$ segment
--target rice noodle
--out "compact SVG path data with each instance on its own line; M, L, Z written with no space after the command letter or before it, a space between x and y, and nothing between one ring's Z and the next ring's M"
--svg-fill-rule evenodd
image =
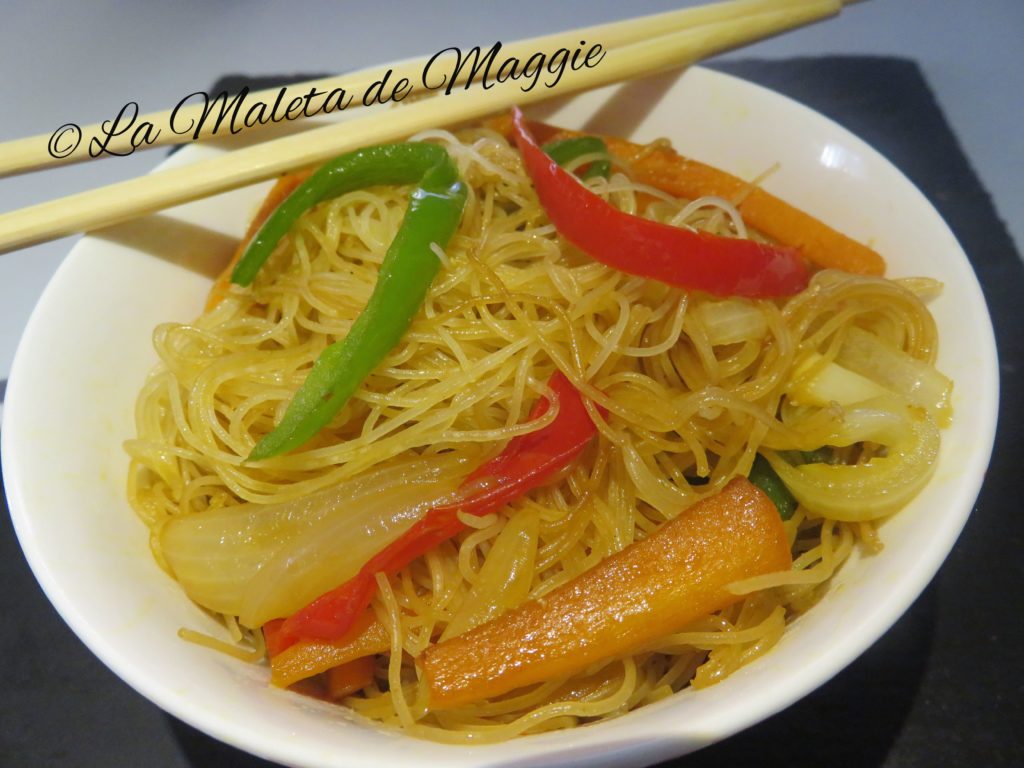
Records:
M807 608L860 541L869 552L880 546L874 523L838 521L803 507L789 525L797 560L793 571L732 585L745 599L631 657L609 660L573 679L555 680L470 708L431 713L425 704L413 659L458 616L463 624L476 620L464 602L473 591L496 594L483 567L512 516L530 515L529 551L503 545L502 553L532 563L525 594L536 599L654 529L748 468L762 446L781 462L794 451L817 449L843 415L841 406L800 406L784 400L797 366L810 353L832 362L852 328L870 333L895 350L931 365L937 345L935 325L917 294L929 295L930 282L904 283L823 271L804 293L785 302L715 298L636 278L593 262L560 240L541 209L516 151L499 135L477 128L459 135L433 130L418 138L445 144L468 184L469 196L459 232L438 256L445 265L405 338L320 435L292 453L250 465L243 458L276 423L322 349L345 335L371 292L381 260L404 214L407 188L382 187L351 193L307 211L247 291L232 291L217 307L188 324L164 323L153 334L162 364L141 390L136 410L137 436L125 445L131 459L128 497L154 533L154 553L166 566L156 533L171 518L244 503L282 504L412 456L445 454L473 467L518 433L550 374L559 367L586 396L608 410L596 441L561 480L482 520L389 580L382 578L374 609L390 631L392 647L371 686L345 703L365 716L442 742L486 742L611 717L690 685L708 686L772 647L792 614ZM609 181L593 180L590 187L622 208L683 226L712 227L731 237L746 232L735 206L723 200L676 201L663 194L646 206L650 191L617 172Z

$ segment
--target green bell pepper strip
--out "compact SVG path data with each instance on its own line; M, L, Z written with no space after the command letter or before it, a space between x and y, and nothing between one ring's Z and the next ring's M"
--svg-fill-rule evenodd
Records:
M581 136L552 141L547 143L542 146L543 151L562 167L583 155L600 153L609 158L609 154L606 144L601 138L594 136ZM599 176L606 178L610 175L611 163L609 159L592 161L577 175L584 180Z
M269 216L247 247L232 273L231 279L233 283L244 286L250 285L261 267L277 245L304 212L322 201L359 189L375 185L408 184L419 182L430 168L440 163L451 162L447 153L440 145L423 143L403 143L369 147L342 155L321 167L293 191L291 195Z
M784 520L788 520L792 517L798 502L765 458L757 453L748 477L749 481L760 488L771 500L779 511L780 517Z
M426 167L418 186L412 193L405 217L380 267L377 282L365 308L355 321L346 337L323 350L302 386L295 395L279 425L259 442L248 457L249 461L266 459L297 448L326 426L366 378L399 342L422 305L440 263L431 245L446 246L459 224L467 195L466 188L447 152L435 145L410 144L384 148L384 156L388 158L386 172L374 178L372 183L397 182L409 175L427 156L436 161ZM412 160L400 174L391 166L396 156ZM430 149L429 153L399 150L401 146ZM331 188L355 188L331 179ZM301 190L301 186L281 207L287 206ZM324 184L313 175L306 183ZM293 206L284 216L297 217ZM364 183L368 175L363 166L361 177Z

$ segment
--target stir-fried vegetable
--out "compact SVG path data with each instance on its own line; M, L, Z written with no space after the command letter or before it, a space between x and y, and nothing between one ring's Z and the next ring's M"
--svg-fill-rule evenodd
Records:
M667 225L622 212L590 191L543 152L531 135L519 110L515 109L512 114L516 141L545 212L561 235L591 257L611 267L683 288L701 290L714 294L768 297L792 295L807 286L807 270L796 250L738 238L729 238Z
M339 701L345 697L361 690L367 686L373 681L375 664L372 656L366 656L329 669L326 674L326 694L329 699Z
M272 683L280 687L286 687L298 681L363 658L386 652L390 647L390 639L387 628L376 618L372 610L365 610L355 621L348 632L333 642L309 641L297 643L285 649L279 648L279 630L282 623L279 619L264 626L264 634L271 663Z
M927 362L915 358L901 350L887 344L876 335L859 328L854 327L849 329L837 356L836 363L859 375L863 376L927 409L940 426L947 426L953 417L951 401L953 385L952 381Z
M499 615L504 606L517 605L527 599L532 585L539 530L539 517L534 513L520 511L511 517L494 542L477 576L478 580L469 591L459 609L452 617L441 636L441 640L456 636Z
M707 336L708 342L714 346L731 344L762 339L769 332L764 313L749 300L733 298L719 301L708 301L698 304L693 310L700 320L702 328Z
M783 525L774 504L745 478L736 478L719 493L694 505L651 535L631 545L562 586L465 633L427 648L418 660L429 692L429 706L442 710L498 696L518 688L582 671L598 660L631 653L705 615L742 599L727 588L734 581L791 568L791 557Z
M274 504L243 504L174 518L163 526L159 538L161 552L179 582L194 601L212 611L239 616L242 625L256 628L270 619L290 615L314 598L355 575L376 552L411 528L430 508L453 501L460 478L469 471L465 463L450 456L443 455L409 460L359 475L332 488L291 501Z
M418 311L441 264L432 248L446 245L459 224L466 198L466 189L445 149L430 144L403 144L371 148L346 155L312 174L267 220L234 271L233 280L246 285L280 239L304 209L328 196L375 183L400 183L419 179L419 186L413 191L405 217L382 263L374 291L345 338L323 350L277 427L257 444L248 458L253 461L269 458L298 447L323 428L400 340Z
M717 168L680 155L669 146L636 144L616 137L602 137L611 154L629 165L631 177L637 182L653 186L675 196L691 199L707 196L718 196L735 202L746 223L779 243L799 249L802 255L818 267L839 269L848 272L870 275L883 275L886 261L877 252L837 231L814 217L750 183ZM580 136L579 132L555 128L531 122L531 127L540 140L553 141ZM512 133L508 121L494 121L495 128L507 134Z
M775 505L782 520L788 520L792 517L797 505L796 499L788 489L763 456L757 453L748 477L751 482L762 490Z
M310 175L310 171L299 171L284 175L277 180L268 193L253 219L245 235L235 252L230 262L214 283L208 295L205 311L209 311L223 300L230 288L232 272L246 251L248 244L257 233L262 225L284 200Z
M849 405L873 398L893 394L875 382L834 362L826 362L825 358L817 353L811 352L804 356L799 366L794 370L788 393L791 401L798 404L825 406L833 402L842 405Z
M611 165L606 145L601 138L590 136L581 136L552 141L543 145L542 150L561 166L565 166L579 158L588 155L598 155L602 157L589 163L577 174L584 180L600 176L606 178L610 175Z
M276 645L283 649L300 640L334 640L344 635L369 603L376 588L375 575L380 572L391 575L466 528L458 513L482 516L499 509L507 503L544 484L573 461L597 432L579 394L564 375L557 371L549 383L556 399L558 411L553 421L541 429L513 439L501 454L484 464L468 476L461 487L467 493L455 502L433 508L411 528L372 557L353 578L317 599L287 619L278 629ZM531 414L531 419L541 418L551 406L547 398L538 401Z
M242 257L232 273L232 282L243 286L251 284L262 265L304 212L319 203L352 191L375 185L419 183L431 169L439 165L448 166L451 179L447 184L454 184L457 177L447 152L440 145L424 143L401 143L369 147L344 154L321 166L292 191L271 213L248 244Z
M765 449L764 455L785 485L808 511L837 520L856 521L876 519L895 512L911 500L927 482L933 472L939 446L938 427L925 409L893 395L889 395L854 404L843 409L841 418L821 423L820 428L804 432L808 445L799 447L803 450L811 450L820 445L848 446L864 441L884 446L884 455L876 455L865 463L853 465L818 463L791 464L784 454Z

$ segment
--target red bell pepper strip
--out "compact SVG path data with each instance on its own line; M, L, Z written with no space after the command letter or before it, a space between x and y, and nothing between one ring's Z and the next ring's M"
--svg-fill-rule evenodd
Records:
M560 406L555 418L547 427L512 439L503 452L468 475L461 487L471 493L459 502L433 508L407 532L368 561L354 578L321 596L283 621L269 622L263 627L269 652L272 657L300 640L332 641L342 636L369 605L375 591L377 573L394 574L416 559L462 531L466 526L458 517L458 511L480 517L495 511L511 501L548 482L575 459L597 432L579 393L561 372L556 372L548 383ZM539 418L551 407L548 398L541 398L531 411L530 420Z
M543 208L559 233L575 246L596 260L619 270L686 289L699 290L722 296L772 297L793 295L808 284L808 270L797 250L738 238L723 237L667 225L622 212L587 189L542 150L531 135L521 111L513 108L513 123L516 141Z

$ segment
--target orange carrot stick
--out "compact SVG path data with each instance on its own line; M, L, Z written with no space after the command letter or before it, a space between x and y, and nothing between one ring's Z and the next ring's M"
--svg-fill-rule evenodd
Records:
M304 170L287 174L279 178L269 192L228 264L216 280L211 288L205 308L207 312L221 302L226 295L230 285L231 274L247 245L263 223L282 201L289 196L296 187L310 175L311 170Z
M390 637L387 629L376 618L372 610L367 609L344 635L335 642L306 641L294 644L283 651L271 656L272 684L281 687L286 687L304 679L359 659L388 651L390 647Z
M738 203L738 208L747 224L780 244L799 248L804 256L818 267L840 269L848 272L872 275L884 275L885 261L877 252L837 231L814 217L746 181L714 167L680 155L670 147L658 145L640 145L619 138L602 136L611 154L629 165L631 179L652 186L678 197L693 199L708 195L718 196ZM537 123L530 123L538 141L546 142L584 134ZM508 137L512 136L511 118L501 117L489 122L489 126Z
M375 664L373 656L364 656L330 669L325 673L326 681L326 694L328 698L338 701L351 694L363 689L373 681Z
M435 709L455 707L500 695L528 685L580 672L596 661L630 653L655 640L679 630L689 622L741 600L727 586L738 580L791 568L793 562L778 510L763 492L742 477L731 481L720 493L698 502L648 537L633 544L538 600L530 601L466 633L427 648L418 660L428 689L430 706Z

